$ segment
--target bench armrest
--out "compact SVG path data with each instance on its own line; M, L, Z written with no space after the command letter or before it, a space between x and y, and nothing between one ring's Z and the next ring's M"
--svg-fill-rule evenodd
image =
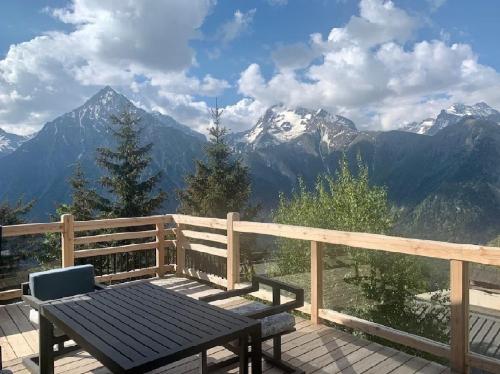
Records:
M260 289L260 285L263 284L271 287L273 296L273 305L256 312L252 312L244 315L251 318L258 319L284 312L289 312L304 305L304 290L289 284L260 275L254 275L252 279L252 285L244 288L218 293L200 298L201 301L209 302L226 299L231 297L240 296L256 292ZM294 296L294 300L281 304L281 291L283 290L292 293Z

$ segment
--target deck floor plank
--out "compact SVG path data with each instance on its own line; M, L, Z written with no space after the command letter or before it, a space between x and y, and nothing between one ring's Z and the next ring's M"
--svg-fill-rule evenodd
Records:
M364 374L393 373L397 374L421 372L427 374L450 372L446 367L381 345L324 325L313 325L310 320L296 317L296 331L284 336L282 340L283 359L308 373L329 374L340 372L350 374ZM4 367L16 374L28 373L22 362L22 357L37 352L38 332L29 319L29 307L21 302L0 307L0 342L3 352ZM108 374L111 373L88 353L84 351L78 351L55 360L55 374ZM150 282L196 298L222 291L193 280L168 276L162 279L156 279ZM199 372L200 356L192 356L167 366L154 370L150 374L194 374ZM216 362L230 356L232 353L222 347L216 347L209 350L209 362ZM251 301L238 297L213 303L227 309L231 309L250 302ZM282 372L264 361L263 370L265 374L278 374ZM237 373L239 369L235 366L221 371L221 373ZM268 342L263 345L264 351L271 352L273 346Z

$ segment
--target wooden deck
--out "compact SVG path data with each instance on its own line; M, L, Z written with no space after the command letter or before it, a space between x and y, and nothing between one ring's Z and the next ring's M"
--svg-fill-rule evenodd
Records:
M395 373L441 373L450 372L447 367L371 342L323 325L314 326L309 320L297 318L297 331L282 338L283 357L289 362L304 369L308 373ZM28 319L29 308L21 302L0 307L0 343L3 353L4 368L16 373L28 373L22 363L22 357L35 353L38 349L38 332ZM57 359L56 364L56 373L110 373L103 366L86 352L82 351ZM154 279L152 283L195 297L199 297L218 291L192 280L168 276L162 279ZM195 356L154 371L154 373L198 373L199 358ZM214 348L209 353L211 362L227 357L231 353L222 348ZM234 298L225 301L221 306L229 309L248 301L241 298ZM264 363L264 373L269 374L281 373L281 371ZM270 345L266 345L263 349L270 350ZM228 372L238 372L234 369Z

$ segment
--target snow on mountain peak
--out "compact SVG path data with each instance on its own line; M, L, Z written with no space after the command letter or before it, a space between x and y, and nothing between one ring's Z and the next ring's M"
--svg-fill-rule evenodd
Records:
M29 137L17 135L15 134L9 133L0 128L0 157L1 157L13 152L16 149L24 142L29 139Z
M251 144L255 144L261 141L265 142L280 143L290 142L306 134L319 134L323 142L329 144L333 142L335 137L342 133L352 133L357 131L353 122L346 118L341 116L331 114L323 109L315 110L311 110L304 108L288 108L280 105L276 105L268 109L253 128L243 133L236 136L237 142Z

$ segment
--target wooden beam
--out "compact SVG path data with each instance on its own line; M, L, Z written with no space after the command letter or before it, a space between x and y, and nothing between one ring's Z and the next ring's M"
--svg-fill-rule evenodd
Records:
M186 239L183 234L184 224L177 224L177 228L175 229L176 241L176 274L181 277L184 273L186 256L185 255L184 246L188 243Z
M312 240L311 245L311 320L313 324L320 324L319 309L323 308L323 244Z
M24 224L3 226L2 237L8 237L49 233L58 233L62 232L63 228L62 222L56 222L52 223L38 223Z
M479 354L480 353L469 352L467 355L467 363L468 367L483 370L487 372L494 373L500 373L500 360L495 358L490 357Z
M122 253L154 249L158 246L156 241L154 242L140 243L136 244L132 244L120 246L89 249L75 251L74 257L77 258L93 257L96 256L112 254L117 253Z
M380 337L396 343L400 344L422 351L426 352L439 357L448 358L450 357L450 346L422 337L401 331L379 324L328 309L320 309L320 317L331 322L344 326L362 331L368 334Z
M342 245L360 248L370 249L450 260L459 260L500 266L500 247L491 247L468 244L459 244L427 240L415 239L375 234L332 230L280 224L241 221L233 223L234 230L241 233L253 233L295 239Z
M90 236L85 236L74 238L75 245L80 245L96 243L103 242L125 240L131 239L148 238L152 238L156 236L158 230L147 230L145 231L128 232L116 233L105 234Z
M122 272L97 276L95 278L97 282L108 282L125 279L145 276L148 275L154 275L160 271L157 267L151 267L149 268L138 269L126 272Z
M171 215L174 222L178 224L182 224L186 225L204 227L216 229L226 230L227 223L226 225L226 219L211 218L190 216L186 215L175 214Z
M182 273L184 275L209 282L210 282L219 286L228 288L227 287L227 280L223 278L213 274L209 274L204 272L203 271L191 268L185 268Z
M75 231L85 231L103 229L111 228L130 227L136 226L155 225L159 220L163 220L163 223L171 219L167 216L157 215L156 216L138 217L122 218L104 219L100 220L84 221L75 221Z
M157 273L156 273L158 277L163 277L165 273L165 246L166 248L165 241L165 231L163 219L156 223L156 233L157 231L156 240L156 263Z
M239 283L240 269L240 246L239 233L235 232L233 227L234 223L240 219L239 213L235 212L231 212L227 214L227 221L226 219L227 227L227 272L227 289L230 290L234 289L236 283Z
M12 290L1 291L0 294L0 301L5 301L14 299L19 298L22 296L22 290L20 289L10 289Z
M208 232L204 232L188 230L183 230L183 235L187 238L203 240L220 243L223 244L227 244L227 236L219 234L210 233Z
M61 237L62 259L62 267L67 267L74 266L74 261L75 257L74 252L74 218L72 214L65 214L61 216L61 222L63 226L63 229Z
M450 263L450 325L451 337L450 341L451 351L450 363L452 371L459 373L465 373L468 371L466 358L469 350L469 279L468 262L453 260Z
M227 250L225 249L214 247L209 246L197 243L192 243L185 241L183 246L186 251L186 249L202 253L210 254L211 255L221 257L227 257Z

